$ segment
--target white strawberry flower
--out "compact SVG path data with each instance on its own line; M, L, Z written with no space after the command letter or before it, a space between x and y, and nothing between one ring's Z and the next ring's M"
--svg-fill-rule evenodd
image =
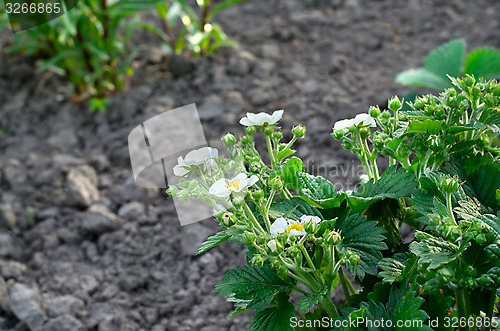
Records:
M346 119L338 121L334 124L334 130L340 130L347 129L354 126L358 127L359 125L363 126L376 127L376 124L375 119L368 114L366 113L356 114L355 118L351 119Z
M240 124L244 125L245 126L260 126L265 124L266 123L270 125L272 125L278 122L281 118L283 114L284 110L275 110L272 115L266 114L268 113L261 112L257 114L248 112L246 117L245 117L240 120Z
M303 215L299 220L285 219L281 217L275 220L271 226L270 231L272 236L275 237L280 233L286 232L289 236L298 235L303 235L306 233L304 229L305 224L309 222L319 223L322 220L316 216Z
M176 176L182 177L188 174L193 170L192 167L202 165L205 170L216 167L215 159L218 158L218 151L216 148L206 147L202 147L202 148L195 150L189 152L185 157L179 156L178 160L178 164L173 168L173 171Z
M209 193L217 196L222 198L227 197L233 192L239 192L248 187L254 184L258 181L258 178L255 174L248 178L245 173L241 173L230 179L226 179L224 178L220 179L213 184L212 185L209 190Z

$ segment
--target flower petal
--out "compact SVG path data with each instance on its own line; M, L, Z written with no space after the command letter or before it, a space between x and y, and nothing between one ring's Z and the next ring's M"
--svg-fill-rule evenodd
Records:
M239 123L242 125L247 126L252 126L255 124L246 117L243 117L245 118L240 119Z
M219 197L227 197L231 194L230 190L226 188L227 183L229 182L227 179L223 178L221 179L220 179L214 183L213 183L209 189L209 193L215 195Z
M322 220L317 216L303 215L300 218L300 219L303 223L310 222L318 223Z
M274 237L276 237L278 233L286 232L288 224L286 220L284 218L280 217L274 221L270 228L271 235Z
M284 112L283 108L282 110L278 110L274 111L269 122L267 123L271 124L274 124L278 122L281 119Z
M346 129L355 125L353 120L351 119L346 119L338 121L334 124L334 128L335 130L339 130Z

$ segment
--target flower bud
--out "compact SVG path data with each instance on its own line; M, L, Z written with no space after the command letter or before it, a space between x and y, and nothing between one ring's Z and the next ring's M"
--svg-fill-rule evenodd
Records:
M263 198L264 194L262 190L261 190L258 189L253 192L253 196L256 201L261 200Z
M246 145L250 142L250 138L247 136L243 136L241 139L241 143L244 145Z
M381 111L379 107L377 106L371 106L369 109L369 115L374 118L378 118L378 117L381 113Z
M361 138L364 139L366 139L370 133L370 131L369 127L363 127L359 129Z
M230 148L231 147L235 145L237 141L236 137L232 134L231 133L227 133L227 134L223 136L222 140L225 145Z
M281 190L281 189L283 186L283 182L279 177L275 177L269 180L269 185L272 190L277 191Z
M245 131L248 136L251 136L255 134L256 130L254 126L248 126L250 127L246 127Z
M257 173L261 170L262 166L260 162L254 162L250 164L249 168L251 172Z
M245 231L243 234L243 241L245 245L250 246L250 245L254 245L255 241L256 241L257 237L254 232Z
M325 242L330 245L336 245L340 243L342 239L341 236L340 232L333 230L334 231L327 232L324 237Z
M335 130L335 128L331 134L333 138L334 137L336 140L340 140L343 139L346 134L346 133L343 129Z
M351 143L347 141L346 141L342 143L342 147L347 150L351 150L353 147L352 143Z
M304 137L306 133L306 129L305 127L301 125L298 125L292 128L292 133L293 133L295 137L300 138Z
M305 229L306 233L313 234L317 232L318 230L318 225L317 223L312 221L309 221L304 224L304 231Z
M267 246L271 252L272 253L279 253L281 252L283 248L282 245L276 240L274 239L267 242Z
M166 191L166 193L172 197L176 197L176 195L177 195L179 191L177 187L175 186L170 186Z
M254 267L262 267L264 263L264 258L259 254L255 254L257 255L254 255L250 262Z
M387 111L383 111L381 115L382 118L386 120L390 118L391 117L391 113Z
M276 239L283 245L287 242L288 238L288 236L287 232L282 232L278 234Z
M224 212L221 217L222 222L226 227L230 227L231 226L235 223L234 220L234 216L232 213L228 212Z
M190 180L186 178L181 178L178 183L178 186L181 188L188 188L189 184L190 184Z
M275 131L272 135L273 138L277 140L280 140L283 136L283 134L281 132L277 131L276 133Z
M354 266L354 265L358 265L360 261L360 256L354 253L349 257L349 263Z
M449 194L454 193L458 191L460 185L457 179L448 175L442 179L439 184L439 188L444 192Z
M189 200L189 194L187 190L180 190L176 197L179 201L184 202Z
M238 195L236 196L234 196L232 200L234 206L238 208L242 207L245 202L244 198L242 196Z
M268 136L272 135L274 131L274 126L268 126L264 128L264 133Z
M389 99L388 103L389 109L390 109L394 111L398 111L402 107L402 103L397 96L392 97L394 98Z

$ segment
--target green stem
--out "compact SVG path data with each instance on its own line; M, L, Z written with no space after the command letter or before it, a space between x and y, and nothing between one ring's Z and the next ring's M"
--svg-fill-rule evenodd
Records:
M486 316L487 320L492 321L493 315L493 311L495 304L496 295L496 291L494 288L491 292L488 304L488 309L486 313ZM485 329L486 330L492 330L492 327L490 322L490 327Z
M459 320L467 320L470 315L469 305L465 295L465 290L461 289L456 289L455 292L456 299L459 318ZM464 326L466 327L460 327L459 330L469 330L469 326Z
M342 268L339 268L339 273L341 281L343 278L344 280L344 281L347 285L353 296L354 295L358 294L358 293L352 284L343 272Z
M368 164L367 156L364 150L364 147L362 141L360 137L360 133L358 131L356 135L357 139L355 140L360 144L358 144L361 149L361 153L358 156L360 159L367 172L368 176L370 179L374 177L373 176L370 166Z
M271 164L271 168L274 169L275 169L275 162L274 155L273 151L270 137L267 134L266 137L266 141L269 154L269 156Z
M320 301L319 303L325 310L328 313L329 317L334 318L339 317L339 314L337 310L330 297L329 291L328 290L328 295L323 297Z
M294 136L286 146L282 149L280 150L285 150L291 147L293 144L297 139L298 138Z
M266 224L268 232L270 232L271 225L269 217L269 212L274 196L275 191L273 190L271 190L270 195L266 203L264 212Z
M304 245L300 245L300 248L304 255L311 269L316 270L316 267L313 262L308 253L306 247L305 249Z
M257 220L252 212L248 206L247 203L243 203L243 206L254 226L258 233L264 234L265 232L265 231Z
M446 193L446 199L447 209L450 217L453 221L456 226L457 224L457 223L454 216L452 208L452 201L451 197L452 197L451 193Z

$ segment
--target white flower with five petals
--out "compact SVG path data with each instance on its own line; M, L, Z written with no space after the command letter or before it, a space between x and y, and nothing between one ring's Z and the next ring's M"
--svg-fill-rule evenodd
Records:
M272 115L266 114L268 113L261 112L257 114L253 113L247 113L247 117L242 118L239 123L245 126L260 126L265 124L266 123L270 125L272 125L278 122L281 118L283 114L284 110L275 110Z
M179 156L178 160L178 164L173 168L173 171L176 176L182 177L186 175L192 171L192 166L198 166L202 165L205 171L206 169L215 167L216 163L214 159L218 158L218 150L214 148L208 147L202 147L202 148L195 150L189 152L185 157Z
M258 181L258 178L255 174L248 178L245 173L240 173L231 179L227 179L223 178L218 180L210 186L209 193L217 196L222 198L227 197L233 192L239 192L246 188L254 184Z
M311 222L318 223L322 220L316 216L304 215L300 217L300 220L285 219L281 217L275 220L270 229L271 235L275 238L279 233L286 232L289 236L296 235L305 235L304 227L306 223Z
M334 130L340 130L347 129L351 127L356 126L356 127L361 125L363 126L376 127L376 124L375 119L368 114L366 113L362 113L357 115L352 119L346 119L338 121L334 124Z

